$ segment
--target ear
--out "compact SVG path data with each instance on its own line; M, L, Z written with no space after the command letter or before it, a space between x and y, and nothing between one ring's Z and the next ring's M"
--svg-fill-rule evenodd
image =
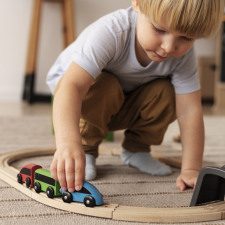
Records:
M139 5L138 0L132 0L132 7L135 12L139 12L140 10L139 9Z

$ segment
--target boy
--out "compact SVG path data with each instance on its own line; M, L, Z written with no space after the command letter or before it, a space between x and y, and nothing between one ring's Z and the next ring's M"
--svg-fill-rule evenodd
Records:
M217 31L222 19L225 0L132 0L132 7L125 10L119 10L100 19L85 29L75 42L62 52L48 74L47 81L54 96L53 113L53 118L57 148L51 166L51 172L53 177L60 182L62 188L71 191L82 189L82 180L92 180L96 178L96 169L95 160L98 155L98 147L109 131L126 129L121 158L125 164L135 167L145 173L162 176L171 174L171 168L152 158L149 153L151 144L160 144L168 125L177 118L181 133L183 154L181 173L177 178L176 185L179 190L184 190L187 186L194 187L199 172L202 166L202 160L204 145L204 129L196 59L193 48L194 40L211 36Z

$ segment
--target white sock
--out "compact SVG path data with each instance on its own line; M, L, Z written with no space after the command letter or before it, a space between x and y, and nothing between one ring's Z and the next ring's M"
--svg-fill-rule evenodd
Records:
M85 180L90 181L91 181L96 179L96 160L94 156L89 154L86 154L86 161L85 176Z
M172 172L170 167L165 164L162 163L155 159L147 152L139 152L133 153L123 149L121 155L121 160L127 165L134 167L138 169L142 172L156 176L161 176L170 175Z

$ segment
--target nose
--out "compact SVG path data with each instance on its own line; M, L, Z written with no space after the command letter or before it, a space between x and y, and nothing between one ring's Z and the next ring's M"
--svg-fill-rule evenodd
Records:
M162 42L161 47L166 54L175 52L177 50L177 46L176 39L172 36L168 35L165 37L164 38Z

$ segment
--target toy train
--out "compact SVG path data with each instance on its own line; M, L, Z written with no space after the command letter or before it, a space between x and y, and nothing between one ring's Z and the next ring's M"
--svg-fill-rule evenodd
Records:
M83 181L83 186L81 190L79 191L69 192L66 190L62 190L60 185L58 181L54 180L51 175L50 171L44 169L39 165L32 164L28 164L23 167L17 175L17 180L20 184L25 183L27 188L34 187L34 190L38 193L42 192L46 192L47 196L50 198L61 196L62 196L62 200L67 203L69 203L73 201L75 202L79 202L84 203L85 207L90 207L102 205L104 204L103 197L101 193L99 192L97 188L90 183L86 181Z

